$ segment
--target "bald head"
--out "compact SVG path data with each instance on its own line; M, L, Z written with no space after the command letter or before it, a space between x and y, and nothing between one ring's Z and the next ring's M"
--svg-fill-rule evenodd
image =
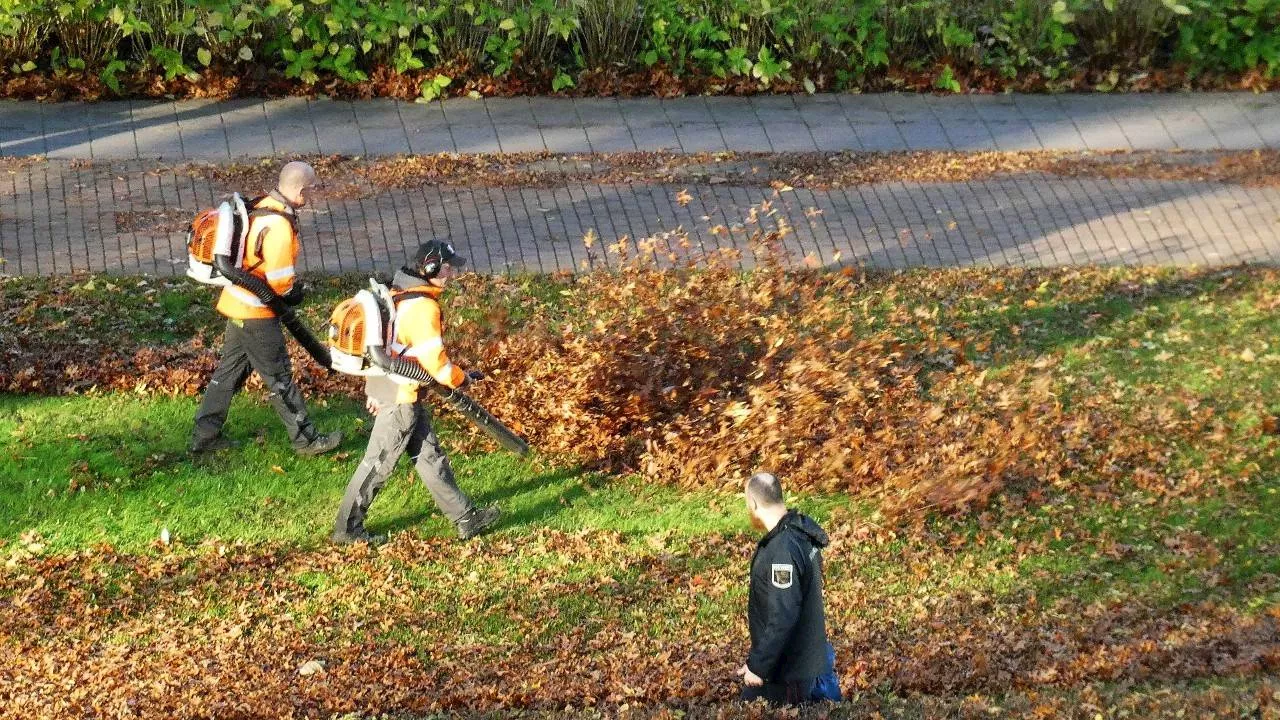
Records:
M297 161L288 162L282 169L279 177L278 190L283 197L297 208L304 205L306 201L306 191L318 185L318 179L314 168L305 162Z
M783 492L780 481L772 473L761 472L753 475L746 482L745 491L747 498L755 503L756 507L767 508L784 507L784 501Z

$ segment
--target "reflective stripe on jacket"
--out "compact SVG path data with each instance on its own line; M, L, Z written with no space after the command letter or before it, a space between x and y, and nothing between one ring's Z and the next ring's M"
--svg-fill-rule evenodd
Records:
M392 292L396 305L396 316L391 335L390 350L393 355L414 359L438 382L450 388L460 387L466 381L465 373L450 361L443 344L443 315L439 300L443 290L427 283ZM419 385L414 384L400 386L396 403L411 403L417 401ZM402 300L398 298L409 296Z
M295 267L300 248L300 243L293 221L293 210L273 194L258 201L251 212L244 256L244 269L266 281L278 295L283 295L293 288L296 275ZM231 319L254 319L275 317L275 313L266 307L251 291L232 285L223 288L216 306L217 311Z

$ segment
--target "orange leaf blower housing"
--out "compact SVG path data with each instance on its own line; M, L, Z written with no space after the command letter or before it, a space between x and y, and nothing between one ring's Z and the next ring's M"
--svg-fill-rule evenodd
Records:
M343 373L355 375L385 375L386 347L395 316L395 306L388 289L371 279L369 289L357 292L355 296L342 301L332 312L328 326L328 343L333 369Z
M330 321L329 344L331 349L353 357L363 357L365 353L365 343L367 326L366 319L367 308L362 305L358 298L352 297L341 302L332 313Z
M215 257L222 255L230 258L232 265L238 268L242 265L250 218L248 207L239 193L235 193L215 208L203 211L193 220L187 238L188 262L187 276L203 284L218 286L229 286L232 282L217 269Z
M217 239L218 217L218 209L209 209L199 214L192 222L188 244L189 254L202 264L213 264L215 247Z

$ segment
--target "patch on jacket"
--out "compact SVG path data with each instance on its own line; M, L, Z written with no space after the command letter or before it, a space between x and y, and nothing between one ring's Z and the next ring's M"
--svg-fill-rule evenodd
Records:
M774 587L781 589L786 589L791 587L793 583L794 569L793 564L771 564L771 581Z

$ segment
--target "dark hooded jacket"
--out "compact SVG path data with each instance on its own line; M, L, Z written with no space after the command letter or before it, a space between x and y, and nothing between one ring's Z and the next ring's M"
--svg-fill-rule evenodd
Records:
M751 671L768 683L793 683L813 679L827 671L827 644L823 598L822 560L821 549L829 544L828 536L811 518L790 510L779 523L759 541L752 560L748 612L751 648L746 664Z

